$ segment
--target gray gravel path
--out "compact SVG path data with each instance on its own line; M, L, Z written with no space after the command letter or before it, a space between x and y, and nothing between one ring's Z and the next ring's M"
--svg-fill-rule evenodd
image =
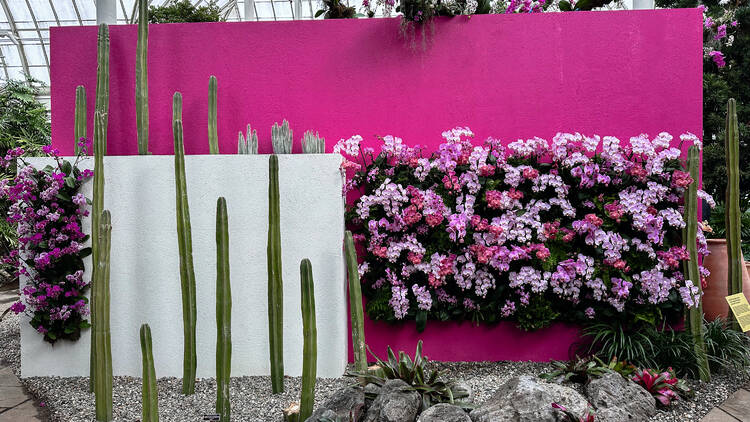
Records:
M278 395L270 394L270 379L266 377L239 377L231 379L232 419L239 421L280 421L282 408L299 398L300 378L285 378L285 393ZM87 378L71 378L45 377L24 379L23 383L33 395L45 403L53 421L76 422L93 420L93 395L87 392ZM526 362L472 362L468 363L435 363L436 367L447 371L449 377L462 380L469 384L476 393L475 401L480 403L489 397L495 389L512 376L524 374L538 374L550 368L548 363ZM174 378L159 379L159 395L160 419L169 422L200 421L204 414L214 413L215 383L212 379L201 379L196 385L196 394L186 397L181 394L181 380ZM661 411L651 420L656 421L697 421L748 381L736 375L715 375L711 383L691 382L691 386L696 389L696 399L679 403L666 411ZM114 377L114 416L117 421L139 421L141 410L141 384L139 378L125 377ZM0 323L0 363L12 366L18 374L20 367L18 327L18 317L10 316ZM319 379L316 388L316 403L322 402L336 390L350 382L346 379Z

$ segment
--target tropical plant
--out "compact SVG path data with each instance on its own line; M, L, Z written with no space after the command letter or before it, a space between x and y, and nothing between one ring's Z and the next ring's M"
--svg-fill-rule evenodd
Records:
M581 357L577 356L569 361L552 361L553 368L551 372L541 374L539 378L550 380L560 379L567 382L583 383L587 383L592 379L600 377L610 369L601 363L601 360L596 359L595 356Z
M555 409L563 413L566 417L562 421L569 422L593 422L595 419L595 411L588 404L584 414L585 415L580 416L561 405L557 403L552 403L551 406Z
M747 375L750 371L750 338L745 334L729 328L725 320L718 318L712 321L704 321L704 336L708 360L712 371L726 371L731 370Z
M582 336L590 341L589 345L584 351L588 353L593 353L605 362L614 359L622 359L638 367L660 367L655 359L658 353L655 341L657 331L648 324L629 325L619 321L592 324L584 328Z
M355 18L357 14L355 8L350 6L342 0L322 0L323 5L323 9L318 10L315 14L316 18L323 14L325 19L348 19Z
M359 382L364 385L371 383L381 386L388 380L398 379L404 381L415 391L419 392L422 398L422 411L438 403L449 403L461 406L469 406L461 400L469 396L468 392L454 382L443 380L441 371L435 370L427 372L426 367L428 360L422 353L422 341L419 339L413 360L406 352L400 351L397 358L391 347L387 348L388 359L384 362L368 348L369 352L375 359L379 367L378 371L353 371L347 372L346 376L358 378Z
M637 369L633 375L632 380L644 388L663 406L668 406L681 397L691 397L693 393L683 380L678 379L670 367L667 371L661 372L650 369Z
M151 6L149 10L149 23L172 23L195 22L215 22L224 20L221 15L221 11L215 1L210 1L204 5L195 7L190 0L171 0L160 6Z
M600 359L596 356L593 358L602 366L609 370L617 373L626 378L629 378L636 370L635 366L623 360L618 360L615 356L606 364Z
M715 207L711 210L708 221L711 231L707 233L706 237L721 239L726 237L726 208L724 202L717 202ZM740 229L741 245L744 257L750 261L750 199L745 199L741 198L740 207Z

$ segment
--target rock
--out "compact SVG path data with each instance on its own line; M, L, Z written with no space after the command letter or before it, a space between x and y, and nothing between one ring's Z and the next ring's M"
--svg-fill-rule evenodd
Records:
M364 419L364 422L414 422L421 406L421 396L417 391L411 390L409 385L402 380L388 380L381 388L380 393L370 407Z
M356 386L349 386L341 389L337 391L319 408L315 410L312 414L305 422L317 422L322 418L326 418L334 420L341 418L348 421L351 415L355 420L359 420L363 413L365 405L365 398L363 388Z
M593 380L586 386L585 390L590 402L596 409L596 420L604 422L637 421L647 420L656 413L656 401L650 393L634 382L623 378L619 373L609 372L601 377Z
M458 394L466 394L466 397L457 398L458 401L465 402L473 402L474 398L474 392L471 387L468 383L462 381L458 381L453 385L453 389L454 395L458 396Z
M445 403L441 403L431 407L422 413L416 422L471 422L471 419L467 413L461 408L457 406Z
M380 393L382 387L374 383L369 383L364 387L365 399L368 407Z
M572 388L552 383L547 383L536 377L526 375L511 378L496 391L492 397L479 407L473 410L470 415L473 422L502 422L506 421L523 422L555 422L563 419L562 414L551 407L551 403L555 402L580 415L584 413L588 405L586 398Z

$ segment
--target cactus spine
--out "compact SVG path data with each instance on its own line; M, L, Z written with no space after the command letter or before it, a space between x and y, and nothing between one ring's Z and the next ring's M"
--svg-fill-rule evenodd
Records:
M301 288L301 306L303 325L303 356L302 387L300 405L300 420L304 421L312 415L314 404L314 391L316 380L317 352L317 336L315 306L314 284L311 263L308 259L302 259L300 266Z
M289 123L285 118L280 126L276 122L272 127L272 145L275 154L288 154L292 153L293 133L289 127Z
M707 382L710 380L710 373L703 334L703 316L701 299L702 295L702 290L698 265L697 240L697 227L698 223L697 206L698 199L697 194L699 179L700 153L698 146L691 146L688 151L687 168L693 181L686 190L684 204L686 225L684 242L687 246L690 258L686 263L687 267L686 280L691 280L694 286L698 287L698 293L695 297L695 306L689 309L688 318L688 325L693 338L694 349L698 362L700 380Z
M208 137L210 153L213 154L219 154L217 124L217 81L216 77L212 75L209 79L208 113Z
M99 251L97 256L94 286L96 290L96 309L93 329L96 333L95 338L95 370L94 385L96 418L98 422L107 422L112 420L112 363L110 333L110 299L109 295L111 231L111 217L108 210L104 210L101 215L97 243Z
M317 132L313 133L312 131L306 131L303 136L301 143L303 153L309 154L314 153L325 153L325 138L321 138Z
M152 349L151 331L148 324L143 324L140 329L140 341L142 356L142 422L158 422L159 418L158 411L158 388L156 379Z
M178 242L180 257L180 273L182 297L184 340L183 385L182 392L187 395L194 394L197 361L196 354L196 318L195 277L193 264L191 227L185 173L182 119L173 119L174 151L175 161L176 211ZM173 99L173 117L181 115L182 98L180 92L175 92Z
M229 259L229 245L228 222L226 201L223 196L217 199L216 224L217 273L216 288L216 314L217 332L216 355L216 373L217 387L216 412L221 415L221 421L230 421L230 386L232 345L231 340L231 297Z
M80 153L81 147L80 142L81 138L86 138L87 134L87 120L86 122L87 111L85 87L81 85L76 87L76 100L75 107L74 146L76 156Z
M728 177L726 192L726 233L728 257L728 295L743 293L742 284L742 266L744 265L740 237L741 225L739 173L739 135L735 99L729 99L727 107L727 113L725 133L725 143L726 165ZM740 329L734 318L732 324L735 329Z
M92 213L91 219L92 241L92 284L96 282L97 270L96 266L99 249L97 240L99 236L100 218L103 211L104 193L104 182L103 157L106 153L109 93L109 33L107 24L100 24L98 31L97 60L97 79L96 98L94 118L94 134L93 138L94 160L94 177ZM92 329L90 333L91 338L90 345L90 366L89 391L94 393L96 370L95 372L96 352L96 330ZM90 304L92 325L96 319L96 304L97 296L95 286L92 286Z
M269 207L268 216L269 220L268 231L267 257L269 337L272 390L274 394L283 392L284 388L283 381L284 372L283 359L283 291L280 224L279 185L278 176L279 172L278 165L278 157L270 154L269 161L269 184L268 189Z
M138 4L138 34L136 64L136 86L135 91L138 146L139 155L148 155L149 120L148 119L148 83L147 60L148 38L148 0L137 0Z
M355 370L360 373L366 373L367 369L367 359L365 343L361 289L356 251L351 231L346 231L345 236L345 250L348 276L351 320L352 336L352 343L354 351Z
M251 129L251 125L249 123L247 126L247 135L246 139L240 131L238 134L238 154L258 154L258 144L257 131Z

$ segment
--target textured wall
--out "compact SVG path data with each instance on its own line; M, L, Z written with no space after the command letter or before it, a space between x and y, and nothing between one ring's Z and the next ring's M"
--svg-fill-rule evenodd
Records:
M168 156L105 157L105 206L112 214L111 287L111 326L114 375L141 375L139 326L149 322L153 335L156 376L182 376L182 314L176 228L173 158ZM218 196L226 197L228 206L232 302L232 376L269 374L266 264L268 155L203 156L186 156L186 172L192 228L193 253L197 288L197 377L214 377L216 333L215 310L216 257L215 242L215 209ZM340 157L332 155L283 155L279 157L284 291L284 356L286 374L301 375L302 357L302 331L299 264L304 257L312 261L315 284L319 355L318 376L330 377L342 375L346 366L347 313L342 249L343 231L343 201L341 196ZM22 376L58 375L63 376L88 376L89 332L77 342L60 341L53 347L43 340L24 319L21 324L22 352ZM40 169L48 160L32 158L31 163ZM84 191L90 198L92 182L84 184ZM90 257L85 268L91 270ZM90 231L87 218L84 230ZM93 159L84 164L93 167Z

